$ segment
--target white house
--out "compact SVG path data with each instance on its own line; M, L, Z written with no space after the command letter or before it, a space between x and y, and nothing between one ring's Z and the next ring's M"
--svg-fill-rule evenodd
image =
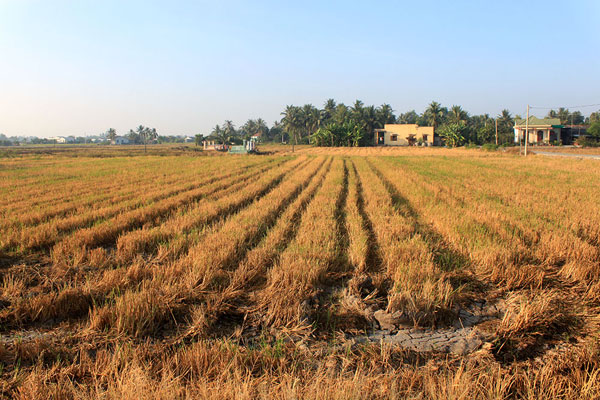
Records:
M525 119L516 119L514 127L514 139L515 143L518 143L526 137L527 129L529 132L529 144L548 144L561 141L561 132L562 126L559 119L555 118L537 118L534 116L530 116L528 123Z
M114 140L111 141L111 144L118 145L125 145L130 143L129 139L126 137L121 136L117 136Z
M75 141L75 137L71 136L65 137L61 136L57 136L55 137L50 137L49 140L52 140L59 144L74 143Z
M52 140L60 144L71 143L75 140L74 139L73 137L69 137L58 136L54 137L50 137L49 140Z

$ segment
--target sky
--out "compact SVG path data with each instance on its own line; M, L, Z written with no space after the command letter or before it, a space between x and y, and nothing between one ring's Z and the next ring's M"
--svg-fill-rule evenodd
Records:
M300 105L308 103L321 107L329 97L351 105L357 98L367 104L390 103L397 114L414 109L421 113L433 99L449 107L457 103L472 114L496 115L505 107L515 114L524 115L527 104L542 107L574 106L600 103L600 0L549 1L432 1L270 1L0 0L0 132L8 136L96 135L112 127L123 134L141 124L156 128L160 135L209 134L213 126L230 118L238 127L248 119L261 117L272 124L288 104ZM586 116L600 107L579 108ZM548 110L534 109L531 114L545 115Z

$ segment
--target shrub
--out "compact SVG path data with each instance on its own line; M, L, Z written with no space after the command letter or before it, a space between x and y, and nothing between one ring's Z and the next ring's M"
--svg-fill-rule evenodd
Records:
M594 138L592 137L588 137L582 136L584 137L579 137L576 142L576 144L582 147L598 147L600 146L600 142Z
M588 135L590 135L595 138L598 139L600 138L600 121L596 121L591 124L591 125L587 130Z
M463 123L446 123L439 128L439 136L443 139L446 146L449 147L458 147L464 143L467 130L467 126Z
M487 143L483 145L482 145L481 149L485 151L497 151L499 147L498 145L491 143Z

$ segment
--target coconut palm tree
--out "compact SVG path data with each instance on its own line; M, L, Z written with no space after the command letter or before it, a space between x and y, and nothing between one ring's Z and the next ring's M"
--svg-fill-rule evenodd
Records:
M448 117L449 122L457 124L462 124L466 123L468 117L467 112L463 110L461 106L457 105L454 105L450 110Z
M419 116L414 109L405 113L403 113L398 117L398 121L396 122L403 124L414 124L416 123Z
M513 127L515 119L521 119L520 116L516 116L513 118L511 114L507 109L503 109L500 114L496 118L498 122L498 131L501 136L501 142L506 143L511 141L510 137L512 136Z
M287 105L285 111L280 114L283 115L282 122L283 127L286 132L292 137L292 151L295 152L295 146L298 140L298 136L304 126L304 120L302 117L302 109L299 107L291 105Z
M368 106L363 108L361 120L357 124L364 132L365 136L372 138L374 133L374 129L383 127L378 118L376 110L374 106Z
M570 120L571 124L576 124L576 125L584 123L585 119L581 113L580 111L575 111L570 113Z
M386 124L391 124L396 123L396 117L392 108L389 104L383 104L376 110L377 112L377 118L380 126L382 126Z
M305 130L307 136L309 136L317 130L320 124L321 119L321 115L318 109L311 104L305 104L301 110L301 117L303 121Z
M261 118L258 118L255 123L255 134L259 135L260 136L265 136L267 135L269 130L267 125L265 121Z
M441 123L444 117L444 110L438 102L432 101L425 112L427 121L435 130Z
M556 114L556 117L560 119L560 121L561 125L567 124L569 121L570 114L569 110L562 107L561 107Z
M351 108L350 110L352 119L359 124L362 118L364 103L361 101L357 99L354 104Z
M156 140L158 138L158 134L156 129L155 128L151 128L149 138L152 140Z
M127 136L131 144L132 143L137 143L139 139L139 137L134 130L130 129Z
M236 135L235 125L233 124L231 120L227 120L224 122L223 129L224 133L228 136L229 139Z
M326 124L330 122L334 115L336 110L336 103L334 99L329 99L325 102L323 110L321 110L321 119L322 123Z
M144 151L146 154L147 150L147 137L149 132L147 128L142 125L139 125L136 130L136 133L141 140L143 141L144 145Z
M225 145L228 141L228 137L224 130L217 124L213 129L211 132L211 136L215 138L221 142L221 144Z
M507 109L503 109L497 118L499 123L499 125L505 126L512 127L512 126L514 122L513 118L510 113Z
M312 108L309 115L309 130L310 134L312 134L323 124L323 120L322 115L319 109L315 107L312 107Z
M256 121L252 119L249 119L241 128L241 132L244 136L244 137L248 138L256 134L257 124L256 126Z
M340 125L344 123L349 116L350 111L346 105L342 103L341 103L336 106L336 107L333 118L336 123Z
M106 133L106 136L112 141L114 141L117 136L117 131L113 128L109 128Z

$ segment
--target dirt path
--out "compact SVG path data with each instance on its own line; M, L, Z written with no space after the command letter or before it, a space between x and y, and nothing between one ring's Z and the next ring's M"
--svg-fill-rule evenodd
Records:
M547 156L553 156L566 157L577 158L598 159L600 160L600 155L580 154L565 153L555 152L551 152L535 151L535 154Z

